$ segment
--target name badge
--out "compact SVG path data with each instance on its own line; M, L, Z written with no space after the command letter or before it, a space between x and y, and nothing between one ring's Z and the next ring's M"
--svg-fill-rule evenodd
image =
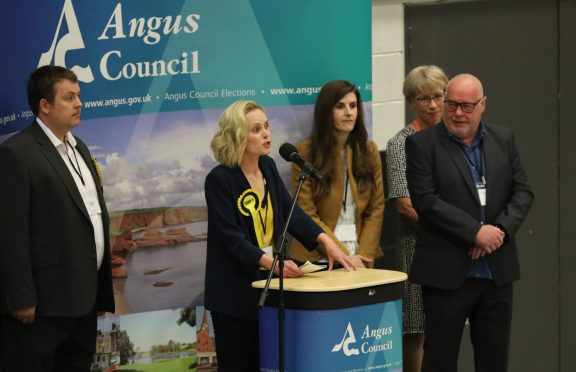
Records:
M336 226L334 233L338 240L342 242L349 241L357 241L356 228L355 224L342 224Z
M84 194L84 199L85 205L90 216L98 214L102 213L101 212L100 204L99 203L96 192L95 191L93 192L88 192L85 196Z
M476 185L479 198L481 206L486 206L486 184L484 183L477 183Z

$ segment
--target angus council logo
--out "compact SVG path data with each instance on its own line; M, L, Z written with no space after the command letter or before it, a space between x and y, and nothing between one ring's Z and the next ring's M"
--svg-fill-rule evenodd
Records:
M48 51L42 53L37 67L53 64L66 67L66 56L67 52L73 50L84 49L85 47L81 32L72 2L72 0L65 0L52 43ZM77 76L80 81L87 83L93 82L94 77L90 66L83 67L76 65L70 68ZM68 32L59 38L62 27L64 21Z
M343 352L344 355L348 357L364 354L393 350L393 342L392 338L394 333L392 326L372 328L368 324L363 328L360 340L361 344L357 348L356 346L357 340L354 331L350 322L349 321L342 339L340 342L333 346L331 352Z

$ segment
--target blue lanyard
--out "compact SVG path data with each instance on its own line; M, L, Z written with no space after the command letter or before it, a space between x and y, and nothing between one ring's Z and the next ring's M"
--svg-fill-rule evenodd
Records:
M474 150L462 149L466 160L470 167L476 172L479 177L482 184L486 185L485 172L485 166L483 158L481 149L476 150L478 153L480 159L478 159L480 164L477 164L476 160L470 157L473 156ZM482 144L478 144L477 146L482 146Z

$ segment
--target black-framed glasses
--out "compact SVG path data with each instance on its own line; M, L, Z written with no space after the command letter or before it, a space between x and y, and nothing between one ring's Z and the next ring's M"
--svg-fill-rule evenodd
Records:
M422 106L429 106L432 100L434 100L436 104L441 104L444 100L444 94L439 93L432 96L420 96L415 98L415 101Z
M475 109L476 105L484 98L484 96L480 98L480 99L473 103L467 102L458 102L450 100L445 100L444 105L446 110L452 112L456 111L459 106L463 112L466 113L472 113Z

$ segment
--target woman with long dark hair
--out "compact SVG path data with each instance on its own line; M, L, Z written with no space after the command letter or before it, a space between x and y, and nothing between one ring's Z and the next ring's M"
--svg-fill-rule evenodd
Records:
M382 255L379 243L384 211L384 197L381 160L376 144L369 140L364 121L364 115L361 96L355 85L343 80L333 80L324 85L320 91L315 104L313 128L310 137L298 144L297 148L300 155L314 166L325 177L321 180L311 178L304 183L298 202L299 206L330 236L335 240L342 251L350 257L355 267L359 268L372 265L373 261ZM320 247L310 252L297 242L294 242L291 247L289 256L297 261L326 262L326 252ZM292 185L296 187L301 170L297 165L292 166Z

